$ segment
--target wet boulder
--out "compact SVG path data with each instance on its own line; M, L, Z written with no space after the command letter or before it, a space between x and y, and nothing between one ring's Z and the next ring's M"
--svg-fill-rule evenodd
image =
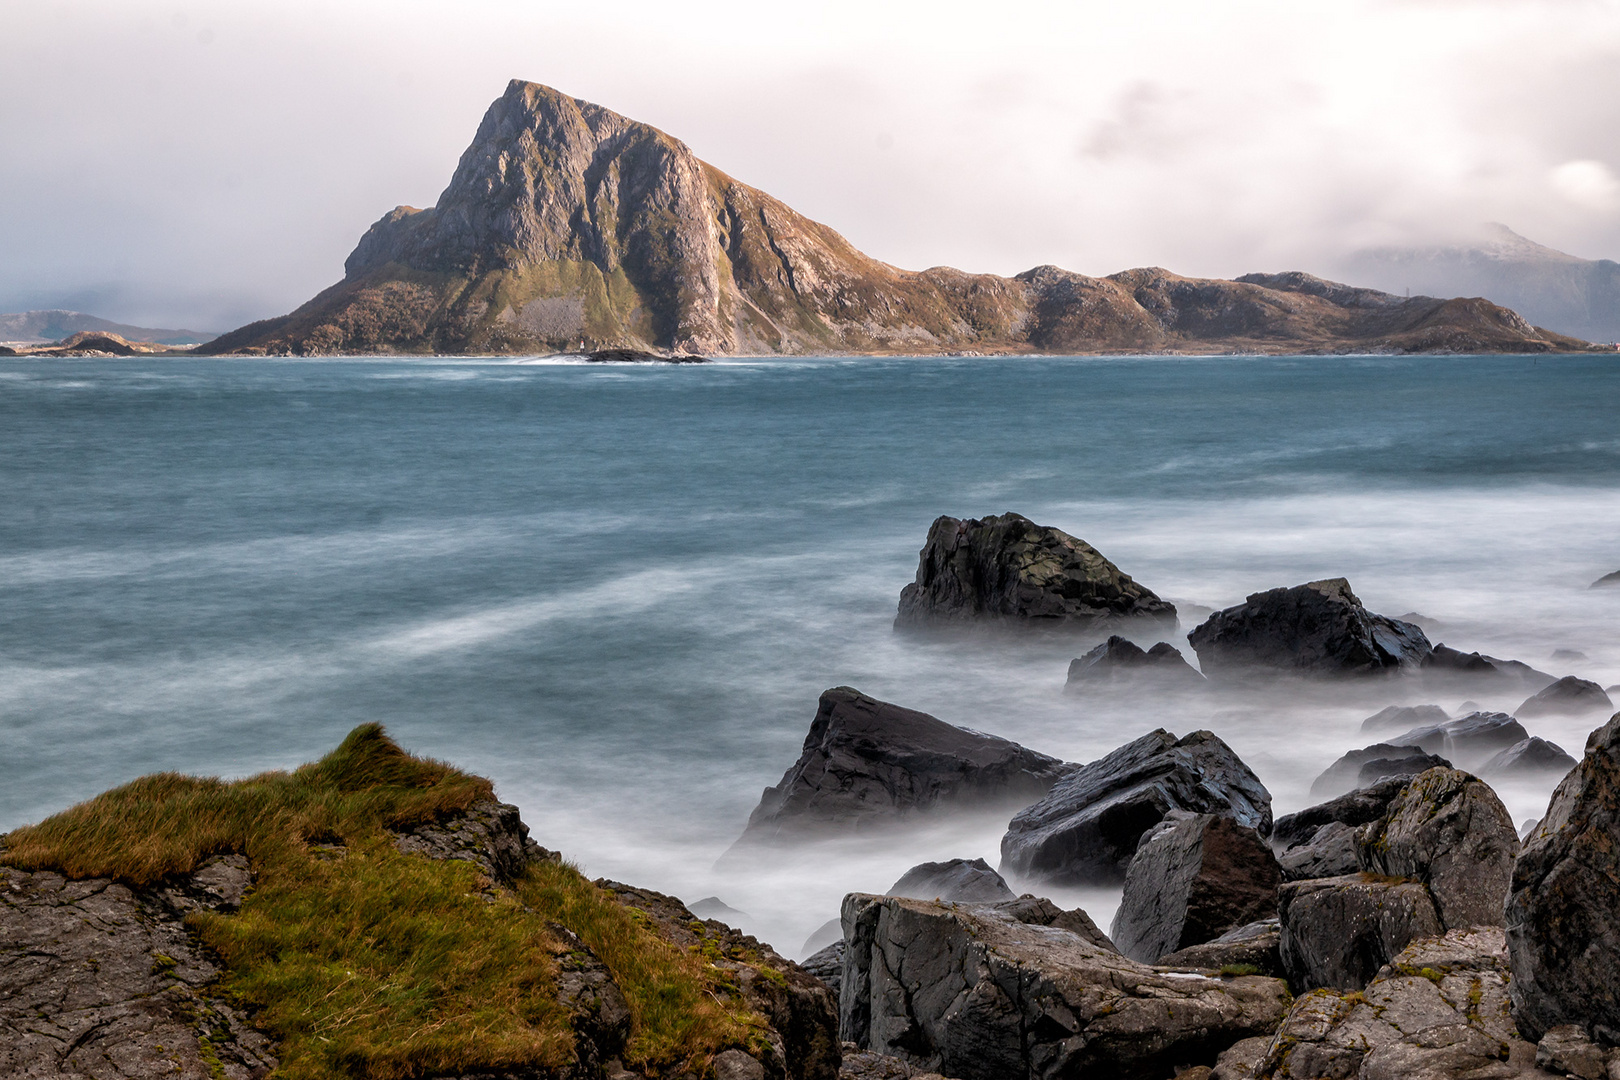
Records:
M1414 941L1394 956L1363 989L1356 987L1345 993L1320 990L1298 997L1261 1059L1242 1075L1260 1080L1291 1078L1366 1078L1372 1080L1446 1080L1535 1076L1535 1049L1518 1035L1508 1011L1509 977L1501 929L1480 927Z
M1434 768L1414 778L1390 804L1386 814L1363 828L1358 836L1364 871L1423 882L1430 890L1440 920L1446 929L1500 924L1519 843L1511 818L1495 792L1485 783L1456 769Z
M1444 929L1428 889L1421 883L1359 873L1335 878L1313 879L1285 883L1279 888L1280 956L1291 985L1298 991L1326 987L1356 991L1366 985L1380 969L1411 942L1441 934Z
M1449 761L1430 754L1415 744L1380 743L1346 753L1313 781L1310 793L1313 798L1325 798L1341 794L1394 776L1415 775L1438 765L1450 765Z
M1511 680L1538 689L1555 681L1555 677L1522 662L1484 655L1478 652L1465 653L1441 643L1435 645L1422 667L1429 681L1438 681L1444 684L1479 681L1506 683Z
M878 829L919 814L966 808L991 809L1023 805L1042 796L1071 766L1001 738L959 728L929 715L877 700L845 686L823 692L800 757L775 787L765 789L739 843L755 843Z
M1506 910L1514 1015L1526 1037L1537 1038L1559 1025L1577 1024L1594 1037L1620 1044L1620 717L1619 713L1589 737L1582 760L1555 788L1547 813L1526 841L1515 866Z
M1180 652L1168 643L1160 642L1145 651L1121 635L1113 635L1106 641L1071 662L1068 672L1066 688L1071 691L1097 687L1133 687L1150 686L1171 688L1197 686L1205 681L1202 675L1188 664Z
M851 893L843 907L847 946L839 1034L864 1049L901 1058L916 1066L965 1080L1048 1079L1100 1075L1121 1080L1161 1080L1183 1065L1213 1065L1216 1055L1238 1040L1271 1033L1286 1011L1289 993L1283 981L1258 975L1214 978L1163 973L1095 945L1070 930L1020 921L1000 905L957 905Z
M1289 881L1339 876L1358 872L1360 867L1359 847L1356 827L1339 822L1329 822L1314 831L1309 839L1280 852L1277 857L1282 880ZM1395 777L1394 782L1401 782L1405 778Z
M1017 896L1008 886L1004 879L981 858L969 860L959 858L941 862L922 863L910 869L887 891L888 895L962 902L994 902L1015 900Z
M1123 896L1108 936L1124 955L1149 964L1166 954L1213 940L1225 932L1274 915L1280 870L1268 844L1257 832L1226 817L1174 811L1144 836L1127 869Z
M1385 779L1277 820L1270 837L1284 880L1342 876L1360 871L1360 858L1357 834L1359 828L1382 817L1395 797L1405 788L1408 777L1397 776Z
M1234 928L1208 942L1190 946L1162 956L1156 962L1156 966L1261 974L1277 977L1286 977L1280 958L1280 924L1278 918L1270 917Z
M1419 668L1432 649L1419 627L1367 611L1343 577L1251 594L1244 603L1213 614L1187 636L1205 673L1212 677L1261 669L1316 675L1367 675Z
M1498 753L1481 766L1480 773L1483 778L1529 778L1562 777L1577 764L1576 760L1556 744L1538 737L1530 737Z
M1464 768L1476 767L1496 754L1528 738L1528 733L1517 719L1508 713L1476 711L1457 719L1414 729L1397 736L1394 741L1407 745L1414 745L1428 753L1442 756Z
M1084 630L1126 619L1150 619L1173 627L1177 621L1175 607L1138 583L1084 541L1055 528L1041 526L1014 512L982 519L957 519L943 515L934 521L920 554L916 580L902 589L895 626L904 629L931 629L980 624Z
M1390 706L1366 718L1360 729L1365 732L1410 730L1414 728L1438 725L1446 722L1452 718L1443 708L1435 705L1419 705L1415 706Z
M1205 730L1179 738L1160 728L1070 773L1045 796L1014 816L1001 844L1002 873L1066 884L1120 883L1144 833L1175 810L1226 816L1266 836L1271 828L1270 794L1256 776L1220 738Z
M1613 712L1614 704L1600 684L1573 676L1566 676L1550 684L1526 700L1517 711L1518 715L1528 717L1551 715L1581 715L1594 712Z

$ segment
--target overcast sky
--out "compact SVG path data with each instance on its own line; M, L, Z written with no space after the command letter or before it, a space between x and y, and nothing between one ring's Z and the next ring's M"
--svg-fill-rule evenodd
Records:
M1332 3L1160 0L1156 4L856 2L789 5L704 0L553 5L512 0L174 3L5 0L0 18L0 311L64 306L138 324L216 330L287 311L342 276L342 261L370 222L397 204L432 205L488 105L514 76L545 83L666 129L724 171L835 227L869 254L907 268L939 264L1008 274L1045 262L1097 275L1146 264L1209 277L1295 268L1326 272L1356 247L1415 240L1482 221L1501 221L1533 239L1588 258L1620 256L1620 0L1342 0Z

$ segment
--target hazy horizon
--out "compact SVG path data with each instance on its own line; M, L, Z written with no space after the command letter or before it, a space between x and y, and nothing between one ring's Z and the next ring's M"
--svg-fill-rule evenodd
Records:
M1203 277L1297 268L1330 276L1360 247L1428 242L1489 220L1584 259L1620 256L1620 4L1609 0L1358 2L1323 11L1266 3L1160 5L1151 11L1043 3L989 19L966 5L831 5L787 14L714 1L677 10L635 2L605 14L488 0L466 5L135 3L22 4L0 16L11 83L0 110L8 153L0 160L0 311L66 307L126 323L217 331L288 311L342 277L342 261L368 225L397 204L433 205L488 105L513 77L541 82L669 131L717 167L833 227L870 255L909 269L941 264L1008 275L1045 262L1096 275L1149 264Z

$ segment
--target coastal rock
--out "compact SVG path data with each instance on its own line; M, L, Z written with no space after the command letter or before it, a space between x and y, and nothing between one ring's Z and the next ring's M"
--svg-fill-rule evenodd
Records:
M1557 786L1545 816L1525 843L1516 863L1505 913L1511 966L1514 1015L1525 1037L1538 1039L1552 1028L1575 1023L1597 1039L1620 1045L1620 717L1619 713L1589 737L1582 760Z
M1562 776L1577 765L1576 760L1559 746L1538 737L1530 737L1492 756L1479 770L1484 778Z
M1423 882L1429 887L1441 925L1449 929L1502 924L1502 912L1520 843L1506 808L1487 784L1456 769L1434 768L1416 777L1392 800L1385 815L1364 827L1358 836L1364 871Z
M1607 1059L1620 1058L1620 1051L1611 1050L1606 1054L1604 1049L1591 1041L1584 1030L1577 1025L1563 1025L1549 1030L1538 1043L1536 1049L1536 1065L1557 1075L1585 1080L1607 1080L1610 1075Z
M1022 805L1045 794L1070 766L1007 740L955 727L927 714L882 702L846 686L823 692L800 757L775 787L765 789L739 843L784 840L810 835L845 833L889 826L909 816L933 811Z
M402 852L438 859L456 859L474 863L490 881L509 885L520 875L532 858L556 857L533 842L516 806L486 798L454 816L395 833L395 845Z
M1483 680L1492 681L1513 680L1537 690L1555 681L1555 677L1522 662L1483 655L1478 652L1463 653L1442 643L1436 644L1423 665L1426 677L1446 682Z
M903 1058L918 1066L967 1080L1044 1079L1094 1075L1127 1080L1160 1080L1182 1065L1212 1064L1218 1053L1239 1039L1271 1032L1287 1009L1288 993L1283 981L1257 976L1214 978L1165 974L1095 946L1071 931L1021 922L991 906L965 906L853 894L845 898L843 912L848 944L840 1018L842 1036L868 1050Z
M1207 1080L1253 1080L1256 1070L1264 1059L1272 1041L1270 1036L1259 1036L1239 1041L1220 1054Z
M1496 754L1528 738L1528 733L1516 718L1506 713L1477 711L1457 719L1408 731L1392 740L1398 744L1416 746L1428 754L1441 755L1464 768L1476 767Z
M105 879L68 880L51 871L24 872L0 865L0 1075L11 1077L121 1077L174 1076L190 1080L248 1080L262 1076L277 1065L276 1047L215 987L221 971L187 931L182 918L195 910L231 910L252 878L243 856L223 856L159 890L135 890Z
M1108 935L1122 954L1144 963L1155 963L1160 956L1213 940L1228 931L1274 915L1280 872L1271 850L1257 832L1226 817L1174 811L1144 836L1127 869L1123 897Z
M1344 993L1318 989L1297 999L1251 1075L1258 1080L1293 1078L1365 1078L1369 1080L1503 1080L1541 1076L1534 1068L1534 1048L1519 1037L1507 1008L1509 980L1501 929L1448 931L1444 936L1415 941L1396 955L1362 991Z
M1442 707L1434 705L1389 706L1364 720L1360 729L1364 732L1409 730L1415 728L1443 724L1452 718Z
M1383 816L1394 799L1406 786L1409 777L1394 776L1277 820L1270 837L1284 880L1335 877L1358 872L1361 867L1358 828Z
M1365 874L1284 883L1279 889L1280 955L1291 985L1298 991L1324 987L1358 991L1412 941L1441 934L1444 929L1427 888L1422 883L1384 879Z
M1360 855L1356 827L1338 822L1330 822L1315 830L1309 839L1283 851L1277 857L1282 880L1289 881L1341 876L1358 872L1360 868ZM1395 782L1403 782L1405 777L1394 777Z
M838 939L812 954L801 962L800 966L807 972L822 981L829 989L836 1001L841 991L843 964L846 946L840 932Z
M1402 741L1398 743L1381 743L1346 753L1313 781L1310 793L1313 798L1325 798L1341 794L1394 776L1415 775L1437 765L1450 765L1449 761L1426 753L1422 747ZM1363 780L1364 769L1368 776Z
M1014 512L982 519L957 519L943 515L934 521L920 554L916 580L902 590L895 627L919 629L953 625L990 623L1081 630L1127 618L1145 618L1175 625L1175 607L1134 581L1089 544L1055 528L1041 526Z
M1067 884L1096 884L1122 881L1143 834L1174 810L1223 815L1266 836L1271 830L1271 796L1256 776L1224 742L1209 731L1197 731L1180 739L1160 728L1072 772L1041 799L1015 814L1001 843L1002 872Z
M1017 896L1007 885L1004 879L981 858L970 860L960 859L920 864L910 869L887 891L887 895L961 902L995 902L1016 900Z
M1529 717L1548 715L1580 715L1592 712L1612 712L1615 706L1600 684L1573 676L1566 676L1552 683L1525 701L1517 711L1518 715Z
M1271 670L1317 675L1367 675L1419 668L1432 650L1429 642L1419 627L1367 611L1343 577L1251 594L1243 604L1217 612L1188 635L1205 674L1214 677L1252 670Z
M840 1080L945 1080L940 1074L920 1068L903 1059L862 1049L854 1043L844 1042L842 1046L842 1063L840 1071Z
M1101 686L1125 686L1186 687L1203 684L1204 677L1188 664L1180 652L1166 642L1159 642L1146 652L1124 637L1116 635L1071 662L1065 687L1072 690Z
M1155 966L1223 971L1243 970L1249 973L1282 978L1287 977L1280 958L1280 921L1272 917L1237 927L1208 942L1187 947L1160 957L1155 962Z
M1615 571L1604 575L1592 583L1591 588L1599 588L1620 587L1620 571Z
M713 919L728 922L736 926L737 921L747 917L746 913L732 907L715 896L703 898L688 905L689 909L698 918L706 920Z

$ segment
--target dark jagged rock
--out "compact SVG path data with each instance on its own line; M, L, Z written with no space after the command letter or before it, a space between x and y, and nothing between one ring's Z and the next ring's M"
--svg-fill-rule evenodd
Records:
M1317 675L1362 675L1417 669L1431 652L1429 642L1419 627L1367 611L1342 577L1251 594L1243 604L1217 612L1187 635L1207 676L1214 677L1259 669Z
M1225 932L1274 915L1280 874L1274 855L1257 832L1222 816L1174 811L1144 836L1127 869L1123 896L1108 936L1123 954L1144 963L1155 963L1160 956L1213 940Z
M1362 732L1409 730L1413 728L1443 724L1452 718L1442 707L1432 705L1405 706L1389 706L1364 720L1361 727Z
M1478 652L1463 653L1442 643L1436 644L1423 666L1426 675L1444 680L1515 680L1538 690L1554 681L1555 677L1520 661L1510 660L1483 655Z
M1251 969L1250 973L1282 978L1287 977L1279 954L1280 934L1279 919L1272 917L1237 927L1208 942L1187 947L1160 957L1155 966L1211 970Z
M582 359L589 363L657 363L680 364L700 364L709 362L706 357L687 354L664 355L635 349L618 348L620 349L602 349L583 354Z
M1291 881L1341 876L1357 872L1360 866L1359 849L1354 826L1338 822L1329 822L1316 829L1308 839L1277 854L1282 880ZM1399 784L1405 781L1404 777L1390 778Z
M1422 747L1402 739L1395 743L1381 743L1346 753L1313 781L1310 793L1314 798L1328 798L1395 776L1417 774L1437 765L1450 765L1449 761L1426 753ZM1371 775L1363 781L1364 770Z
M1180 739L1160 728L1077 770L1055 785L1044 798L1020 811L1010 823L1001 845L1002 872L1061 883L1092 884L1122 881L1142 835L1174 810L1223 815L1266 836L1271 828L1270 795L1255 775L1224 742L1208 731L1194 732Z
M1620 571L1614 571L1603 576L1592 583L1591 588L1599 588L1620 587Z
M1285 880L1336 877L1358 872L1361 866L1357 834L1358 828L1384 816L1392 800L1405 788L1408 777L1394 776L1277 820L1270 837Z
M1406 732L1392 740L1399 744L1416 746L1426 753L1440 755L1465 768L1476 767L1496 754L1529 737L1528 733L1515 717L1506 713L1476 711L1460 718Z
M1175 625L1176 608L1133 580L1090 545L1055 528L1041 526L1014 512L982 519L960 519L944 516L934 520L920 554L916 579L902 590L895 624L897 628L923 629L970 624L991 624L1083 630L1129 618L1145 618Z
M1188 664L1180 652L1166 642L1159 642L1146 651L1120 635L1113 636L1070 663L1066 688L1073 690L1099 686L1131 686L1183 687L1203 684L1204 677Z
M1480 774L1487 778L1495 777L1504 778L1514 777L1563 776L1577 764L1576 760L1559 746L1539 737L1531 737L1501 751L1480 767Z
M1007 885L1003 878L982 859L959 859L919 864L906 872L888 891L888 895L962 902L994 902L1015 900L1017 896Z
M1118 953L1117 948L1082 908L1062 909L1049 900L1025 893L1015 900L997 903L991 907L996 916L1009 918L1025 925L1048 927L1075 934L1093 946L1104 951Z
M853 894L845 898L843 915L848 942L840 1017L841 1036L865 1048L966 1080L1045 1079L1096 1075L1125 1080L1158 1080L1182 1065L1214 1062L1216 1054L1239 1039L1270 1032L1286 1010L1287 990L1283 981L1254 975L1219 979L1169 975L1096 946L1071 931L1021 922L995 905L955 905Z
M1547 813L1524 845L1513 872L1511 892L1506 906L1507 938L1513 977L1513 1012L1525 1037L1537 1039L1557 1025L1580 1024L1591 1036L1620 1045L1620 717L1619 713L1589 737L1582 760L1555 788Z
M914 814L969 808L1011 807L1041 797L1068 768L1064 763L1006 740L955 727L927 714L882 702L846 686L823 692L799 760L785 774L779 784L764 791L740 842L753 842L881 828Z
M428 823L396 834L396 847L403 852L438 859L456 859L472 862L493 882L511 884L534 858L557 857L530 840L528 827L522 822L518 807L488 799L474 804L465 811L445 820Z
M1422 883L1387 879L1360 873L1340 877L1286 882L1279 888L1280 954L1291 985L1298 991L1325 987L1359 991L1395 956L1413 941L1441 934L1444 929L1429 891Z
M1516 711L1518 715L1529 717L1548 715L1580 715L1593 712L1612 712L1615 706L1600 684L1573 676L1566 676L1552 683L1525 701Z
M1424 882L1431 892L1439 918L1446 929L1501 924L1503 907L1520 843L1507 809L1487 784L1456 769L1434 768L1413 779L1391 802L1385 814L1359 832L1363 869L1373 873Z
M835 1001L841 992L843 962L846 946L842 936L810 955L799 964L805 971L822 981L831 990Z
M1443 936L1417 940L1396 954L1365 988L1342 994L1321 990L1298 997L1260 1062L1246 1076L1261 1080L1292 1078L1365 1078L1369 1080L1440 1080L1546 1077L1534 1070L1534 1048L1520 1037L1507 1010L1509 979L1501 929L1484 928L1448 932Z
M715 896L703 898L688 905L693 914L699 918L707 920L712 919L729 922L733 925L740 919L748 917L746 913L732 907Z

